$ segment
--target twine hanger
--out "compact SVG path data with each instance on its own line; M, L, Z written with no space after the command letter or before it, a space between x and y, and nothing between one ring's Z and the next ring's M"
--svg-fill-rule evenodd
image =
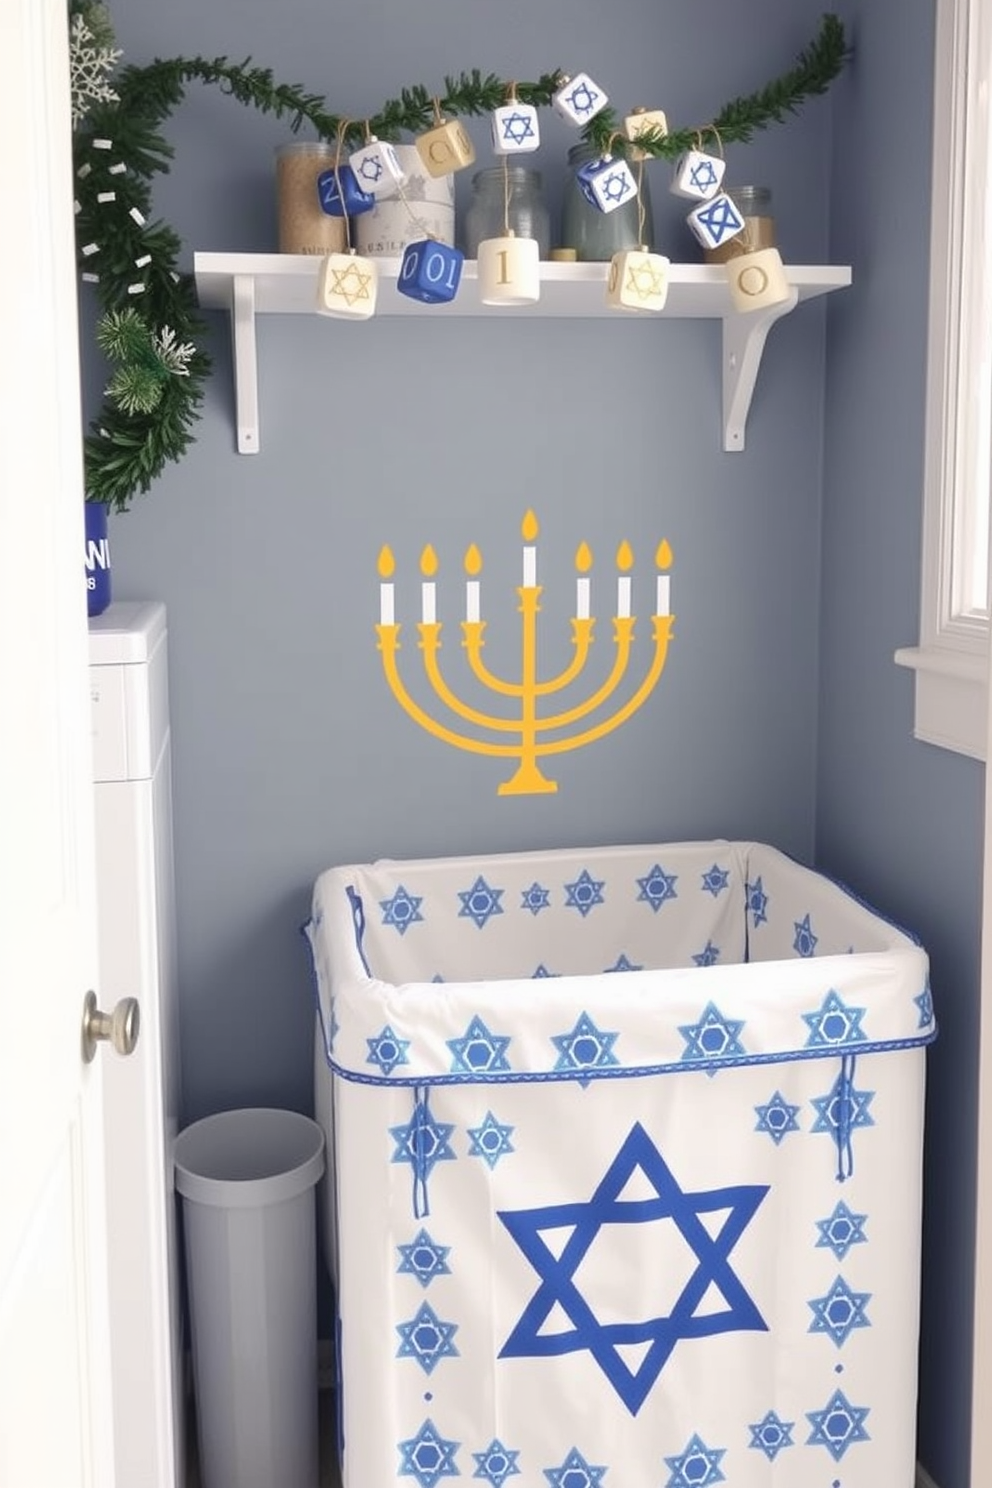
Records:
M351 226L340 178L341 153L346 133L351 121L344 115L338 122L336 133L336 146L334 168L335 181L342 210L345 238L345 247L348 252L353 251L351 240Z

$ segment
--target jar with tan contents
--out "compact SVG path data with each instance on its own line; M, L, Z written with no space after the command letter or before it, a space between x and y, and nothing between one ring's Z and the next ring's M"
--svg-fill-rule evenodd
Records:
M723 263L742 254L755 252L776 246L775 222L772 213L772 195L770 187L747 185L734 188L727 188L726 193L734 203L744 220L744 230L735 237L715 248L703 250L704 261L711 263Z
M290 142L277 148L278 247L281 253L321 255L347 248L347 231L344 219L324 212L319 202L317 180L321 172L335 165L336 147L328 142Z

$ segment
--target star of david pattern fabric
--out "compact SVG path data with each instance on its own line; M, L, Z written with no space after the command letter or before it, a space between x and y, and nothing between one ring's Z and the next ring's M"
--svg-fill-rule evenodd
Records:
M328 1135L329 1171L323 1191L325 1251L338 1296L343 1488L403 1482L433 1488L445 1478L557 1488L776 1488L783 1482L869 1487L913 1480L925 1045L935 1036L926 954L917 942L835 884L761 844L710 842L355 866L320 875L309 930L318 1000L315 1110Z

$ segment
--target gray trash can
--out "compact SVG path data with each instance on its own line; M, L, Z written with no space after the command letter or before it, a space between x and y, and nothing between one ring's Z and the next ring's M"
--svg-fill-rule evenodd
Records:
M203 1488L318 1488L318 1407L316 1287L315 1187L324 1169L324 1136L319 1125L298 1113L276 1109L242 1109L217 1114L194 1123L179 1134L174 1149L176 1189L182 1194L200 1469Z

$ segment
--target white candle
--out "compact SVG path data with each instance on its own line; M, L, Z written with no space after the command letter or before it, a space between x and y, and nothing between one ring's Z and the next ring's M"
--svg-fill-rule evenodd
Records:
M629 576L621 575L618 579L617 606L617 618L623 618L629 617L631 612L631 580Z
M528 588L536 587L536 546L525 546L523 550L523 587Z
M422 584L422 619L425 624L436 624L436 587L434 583L426 582Z
M478 622L480 618L480 581L467 581L466 586L466 621L471 622Z
M656 615L667 617L670 613L670 575L658 574L657 581Z
M380 624L385 625L394 625L394 588L393 584L382 583L380 587Z
M577 582L576 607L576 619L588 619L590 614L590 580L585 577L578 577Z

